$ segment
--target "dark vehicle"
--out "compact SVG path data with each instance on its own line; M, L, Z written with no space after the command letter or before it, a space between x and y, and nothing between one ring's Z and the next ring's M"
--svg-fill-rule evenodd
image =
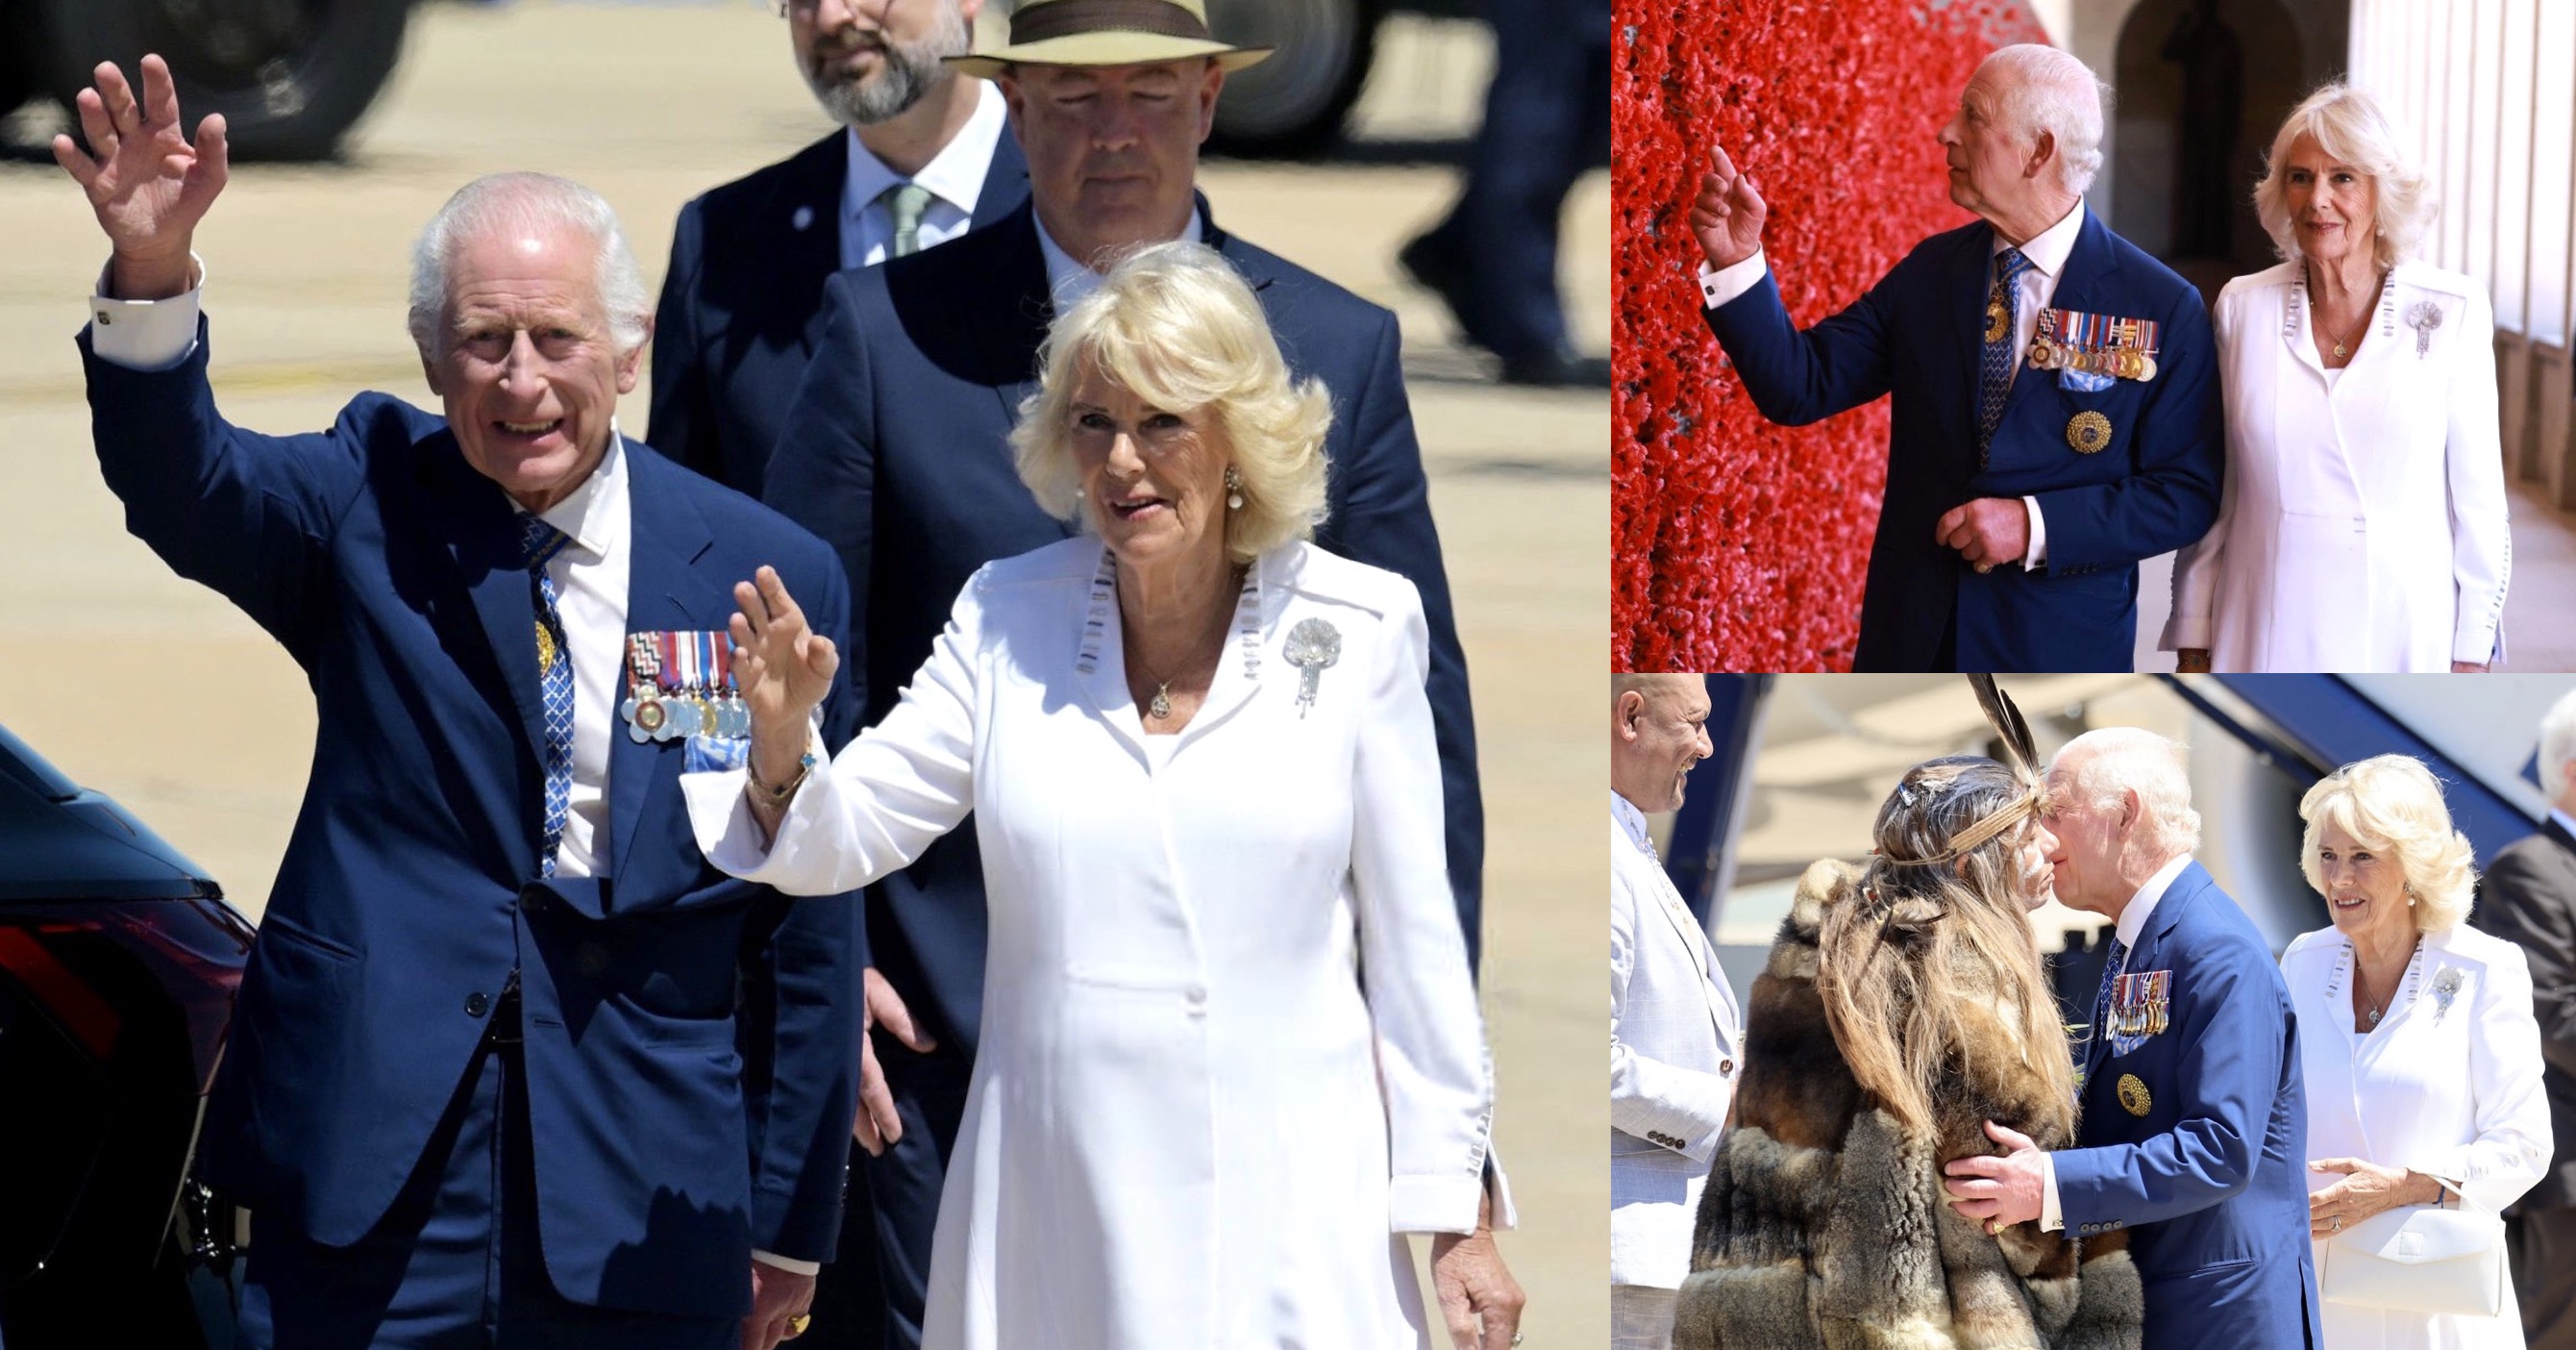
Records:
M384 85L399 55L411 0L0 0L0 114L40 95L68 104L100 60L113 60L130 73L146 51L166 57L178 82L180 103L193 116L224 113L234 154L242 159L307 160L326 158Z
M116 803L73 782L0 727L0 1341L12 1350L113 1345L169 1350L226 1350L232 1343L236 1218L190 1175L198 1126L254 931L201 870Z
M1468 19L1482 13L1477 0L1207 0L1210 28L1229 43L1278 48L1268 60L1227 77L1209 146L1212 151L1247 157L1299 157L1324 152L1339 140L1346 114L1360 96L1373 61L1378 25L1392 12L1399 10Z

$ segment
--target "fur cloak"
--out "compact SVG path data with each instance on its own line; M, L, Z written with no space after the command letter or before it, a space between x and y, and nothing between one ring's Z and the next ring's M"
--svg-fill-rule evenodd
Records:
M1933 1130L1910 1132L1860 1088L1833 1038L1816 984L1819 928L1826 906L1859 902L1856 871L1831 860L1810 867L1750 999L1743 1077L1697 1213L1692 1269L1678 1295L1674 1350L2137 1350L2142 1328L2141 1291L2123 1232L2078 1241L2025 1222L1994 1237L1944 1204L1941 1165L1950 1158L2002 1152L1981 1129L1988 1118L2027 1134L2046 1150L2072 1145L2074 1104L2050 1101L2040 1076L2029 1071L2011 1018L1976 1015L2000 1001L2007 986L1989 969L1954 969L1950 979L1971 1009L1950 1077L1935 1094Z

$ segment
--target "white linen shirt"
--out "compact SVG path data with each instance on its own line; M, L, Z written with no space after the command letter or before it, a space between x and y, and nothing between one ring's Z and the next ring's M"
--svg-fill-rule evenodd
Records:
M993 81L976 80L982 90L975 110L954 137L910 179L889 167L861 142L854 128L844 133L849 158L840 217L840 264L843 269L877 265L889 257L895 237L890 205L879 198L890 188L909 180L932 193L916 231L917 246L923 250L968 232L996 148L1007 127L1006 101Z
M2007 385L2017 376L2036 331L2040 312L2048 307L2082 228L2086 208L2080 198L2075 206L2057 222L2019 247L2031 264L2015 280L2017 310ZM1704 308L1713 310L1743 295L1759 282L1768 266L1759 248L1754 255L1730 267L1718 270L1703 262L1697 276ZM2036 496L2024 495L2030 533L2022 565L2030 571L2046 566L2046 523ZM2012 245L1996 232L1990 257ZM1991 290L1991 269L1985 286Z

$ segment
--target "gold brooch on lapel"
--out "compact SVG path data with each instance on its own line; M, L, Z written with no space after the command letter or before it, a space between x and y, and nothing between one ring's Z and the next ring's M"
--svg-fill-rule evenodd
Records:
M2101 412L2088 410L2078 414L2069 422L2066 433L2068 444L2079 453L2086 454L2098 453L2110 444L2113 431L2112 424Z
M2121 1106L2134 1116L2143 1117L2149 1112L2152 1104L2151 1095L2142 1080L2134 1074L2123 1074L2116 1084L2116 1093Z

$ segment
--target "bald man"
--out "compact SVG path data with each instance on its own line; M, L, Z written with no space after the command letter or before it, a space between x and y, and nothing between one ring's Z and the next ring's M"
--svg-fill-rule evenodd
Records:
M1732 1103L1741 1046L1741 1014L1703 931L1661 866L1647 832L1646 815L1679 807L1691 767L1714 752L1704 726L1712 708L1703 677L1694 675L1613 676L1612 983L1612 1301L1614 1350L1664 1350L1669 1344L1678 1286L1688 1270L1694 1213Z

